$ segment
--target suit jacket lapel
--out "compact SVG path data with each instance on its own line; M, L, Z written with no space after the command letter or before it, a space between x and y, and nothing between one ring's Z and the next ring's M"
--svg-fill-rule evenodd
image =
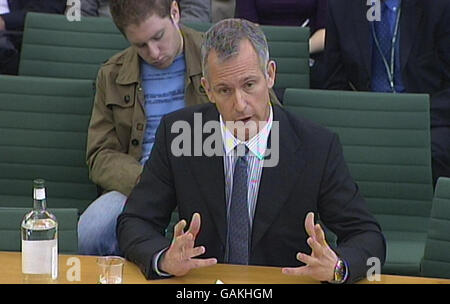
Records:
M226 241L226 212L225 189L224 167L223 160L223 156L206 157L202 151L202 156L189 157L190 163L190 168L192 172L192 176L197 180L200 192L203 197L216 228L220 239L225 247ZM215 105L210 106L202 118L203 125L208 121L218 121L219 113L218 115ZM204 143L205 139L211 134L202 134L202 143ZM223 146L222 139L220 136L220 142L216 143L222 148Z
M366 5L366 1L357 1L355 2L351 2L351 7L353 10L353 25L356 31L356 37L358 44L358 48L360 51L360 55L365 69L370 80L371 71L372 53L372 41L371 43L372 36L370 28L370 24L367 18L367 13L370 7Z
M402 5L402 10L400 20L400 56L401 70L403 70L407 62L409 55L414 44L415 40L418 35L418 29L421 22L422 14L422 9L417 1L418 0L403 0Z
M300 149L300 141L296 134L294 133L286 115L278 106L274 106L274 122L279 121L279 142L280 146L279 151L279 162L277 166L263 168L259 189L257 202L252 230L252 249L253 249L277 217L281 208L285 204L288 199L293 187L302 173L305 162ZM274 129L273 126L270 136L270 141L273 143Z

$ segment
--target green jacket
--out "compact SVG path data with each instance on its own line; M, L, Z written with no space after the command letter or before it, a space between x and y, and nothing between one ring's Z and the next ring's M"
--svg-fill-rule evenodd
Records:
M96 94L88 132L86 161L89 168L89 175L92 181L106 191L116 190L128 196L135 185L142 171L142 167L139 162L142 152L142 146L146 125L146 116L144 110L145 99L141 85L139 56L134 48L130 47L109 59L99 70L96 83ZM207 97L201 85L201 56L200 51L203 34L185 27L180 27L184 41L184 51L186 63L185 100L187 105L191 105L209 102Z

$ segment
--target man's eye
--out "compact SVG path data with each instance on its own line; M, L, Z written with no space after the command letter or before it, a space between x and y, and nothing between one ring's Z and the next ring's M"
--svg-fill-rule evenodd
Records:
M252 88L253 87L255 83L253 82L247 82L246 85L247 88Z
M230 91L231 90L227 88L223 88L219 90L219 93L222 94L228 94Z
M154 38L155 41L161 40L164 34L165 33L162 33L157 36L155 37Z

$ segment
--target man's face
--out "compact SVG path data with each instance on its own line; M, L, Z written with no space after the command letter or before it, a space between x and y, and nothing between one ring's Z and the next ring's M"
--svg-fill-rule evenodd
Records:
M182 48L182 37L178 26L179 18L179 12L175 1L171 9L171 16L169 17L162 18L155 14L154 14L138 25L129 25L124 30L126 37L133 47L135 47L140 57L151 65L159 69L163 69L169 67L172 63L177 55L181 54Z
M211 51L207 59L208 77L202 79L202 83L211 102L215 103L225 122L238 122L233 130L230 130L238 139L246 141L255 135L259 130L258 126L264 126L268 119L270 114L270 106L269 89L273 87L275 76L275 64L273 61L269 63L268 70L268 77L266 78L260 66L258 56L250 42L247 39L240 41L239 54L228 59L222 62L219 59L215 50Z

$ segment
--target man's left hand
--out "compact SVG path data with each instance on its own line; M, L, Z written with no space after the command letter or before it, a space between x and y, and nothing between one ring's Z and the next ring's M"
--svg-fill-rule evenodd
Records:
M305 220L305 227L309 237L307 241L312 250L311 256L300 252L297 255L297 259L306 264L305 266L289 268L283 268L282 273L290 275L304 275L309 276L317 280L331 282L334 278L334 272L335 266L338 260L338 256L336 254L329 246L326 241L324 232L319 224L314 225L314 213L309 212Z

